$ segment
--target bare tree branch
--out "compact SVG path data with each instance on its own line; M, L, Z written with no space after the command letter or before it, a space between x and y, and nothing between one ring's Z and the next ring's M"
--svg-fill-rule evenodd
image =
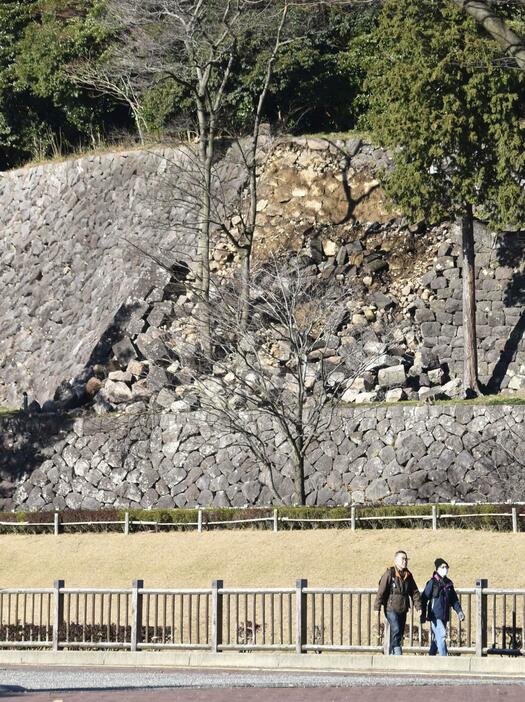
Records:
M497 14L492 10L491 3L486 0L450 0L457 6L476 20L499 45L515 60L518 67L525 72L525 39L519 35ZM520 2L521 5L525 6L525 2Z

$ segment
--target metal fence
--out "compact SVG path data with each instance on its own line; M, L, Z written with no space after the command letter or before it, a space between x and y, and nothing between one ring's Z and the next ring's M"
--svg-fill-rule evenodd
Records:
M89 649L119 649L135 651L149 649L198 649L216 652L230 650L244 652L259 650L305 653L326 651L388 653L388 628L382 614L373 610L376 588L310 588L306 580L300 579L293 588L225 588L221 580L214 581L209 589L147 589L141 580L134 581L131 588L117 589L95 588L67 588L63 580L56 580L52 588L0 589L0 648L27 648L60 650ZM525 655L525 590L499 589L489 588L487 581L482 579L471 589L457 589L465 615L465 621L460 623L454 614L448 629L448 645L450 653L483 655L492 654ZM430 629L411 609L405 630L404 651L410 653L425 653L431 641Z

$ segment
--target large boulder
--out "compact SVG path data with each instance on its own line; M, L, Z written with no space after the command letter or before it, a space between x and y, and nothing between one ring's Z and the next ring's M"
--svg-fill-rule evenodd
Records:
M403 387L406 382L406 374L405 367L400 364L393 366L380 369L378 373L378 383L383 388L396 388Z

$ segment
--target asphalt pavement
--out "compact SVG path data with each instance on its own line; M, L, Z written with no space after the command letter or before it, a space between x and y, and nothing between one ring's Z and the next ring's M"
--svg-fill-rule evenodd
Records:
M375 675L328 673L304 673L298 672L140 669L60 668L19 667L0 668L0 699L5 700L23 700L27 702L140 702L281 702L327 702L387 700L391 702L428 702L430 694L432 698L444 696L448 702L525 702L525 679L495 679L397 675Z

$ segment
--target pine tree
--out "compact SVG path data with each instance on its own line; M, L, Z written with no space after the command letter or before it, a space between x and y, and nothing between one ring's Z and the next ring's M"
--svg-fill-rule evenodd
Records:
M525 153L523 147L524 130L520 119L525 83L523 73L497 67L501 50L474 21L447 0L386 0L375 33L379 50L369 72L370 109L367 118L375 139L382 145L394 149L394 170L385 176L386 188L392 198L410 218L435 223L456 217L461 222L463 263L464 392L467 396L478 394L476 328L475 321L474 214L498 228L521 222L525 215Z

